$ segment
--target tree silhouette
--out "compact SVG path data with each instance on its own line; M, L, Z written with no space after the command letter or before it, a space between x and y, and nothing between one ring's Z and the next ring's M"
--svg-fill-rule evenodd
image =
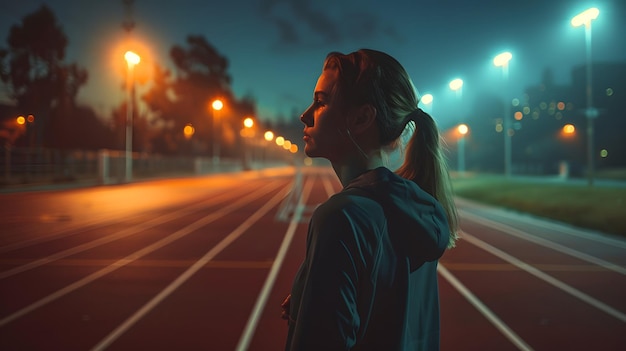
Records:
M156 67L152 87L141 98L160 121L156 123L161 125L162 134L154 141L156 150L163 152L179 152L193 150L208 155L212 147L212 139L216 134L221 135L218 139L222 145L221 151L225 154L236 155L238 147L239 128L244 117L255 114L255 102L250 96L239 100L235 98L230 86L231 78L228 72L228 59L223 56L202 36L191 35L186 38L186 46L174 45L170 51L170 55L175 67L176 76L164 68ZM216 97L224 101L225 109L219 112L219 124L214 124L214 116L210 104ZM192 140L186 140L182 131L186 124L193 124L195 132ZM167 150L160 150L164 146Z
M95 147L93 140L103 140L100 136L107 135L108 130L90 108L76 106L76 97L81 87L87 82L88 72L74 63L68 64L63 63L68 40L52 11L46 5L42 5L38 10L25 16L20 23L11 27L7 40L8 48L0 50L0 78L8 87L10 98L13 99L20 114L32 114L35 119L33 125L36 145L48 147L87 147L84 142ZM94 137L88 137L94 134L101 134Z

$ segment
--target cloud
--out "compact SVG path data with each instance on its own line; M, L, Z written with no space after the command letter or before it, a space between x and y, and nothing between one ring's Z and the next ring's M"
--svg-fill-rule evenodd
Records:
M402 39L393 26L389 25L384 26L379 17L373 12L362 9L354 11L349 3L319 0L314 2L310 0L260 0L259 7L261 14L276 28L278 35L275 45L279 48L290 49L324 46L330 44L334 45L352 41L363 41L382 37L400 42Z

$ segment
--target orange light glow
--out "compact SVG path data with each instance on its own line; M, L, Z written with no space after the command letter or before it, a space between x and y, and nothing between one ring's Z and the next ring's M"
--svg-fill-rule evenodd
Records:
M183 132L186 139L190 139L193 135L195 132L195 128L190 124L188 124L184 127Z
M215 110L221 110L224 106L223 102L219 99L217 99L212 102L212 108Z
M514 116L515 120L519 120L518 121L523 119L523 116L522 112L518 111L516 112L515 112Z
M270 131L266 131L264 135L265 140L268 141L272 141L274 137L274 133Z
M248 128L252 128L254 126L254 122L253 118L249 117L248 117L243 120L244 127Z
M568 135L573 135L576 131L575 126L571 124L567 124L562 127L563 134Z
M124 57L127 63L129 68L131 68L140 63L141 60L140 56L136 53L132 51L126 51L124 55Z
M18 116L16 119L17 123L20 125L24 125L26 121L26 119L22 116Z

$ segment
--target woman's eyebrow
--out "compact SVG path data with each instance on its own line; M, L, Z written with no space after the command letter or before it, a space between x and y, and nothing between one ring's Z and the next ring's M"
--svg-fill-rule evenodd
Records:
M318 98L322 97L326 98L330 95L324 91L316 91L314 94L314 98L316 99L320 99Z

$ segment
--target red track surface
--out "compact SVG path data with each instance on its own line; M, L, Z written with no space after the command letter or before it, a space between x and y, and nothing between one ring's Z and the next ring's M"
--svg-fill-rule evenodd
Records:
M329 169L307 168L298 176L291 170L272 171L141 183L132 185L54 192L1 194L0 266L0 350L283 350L286 328L279 306L290 289L291 281L303 256L308 217L316 206L341 188ZM621 350L626 344L626 241L459 200L464 235L457 248L447 252L440 262L442 350Z

